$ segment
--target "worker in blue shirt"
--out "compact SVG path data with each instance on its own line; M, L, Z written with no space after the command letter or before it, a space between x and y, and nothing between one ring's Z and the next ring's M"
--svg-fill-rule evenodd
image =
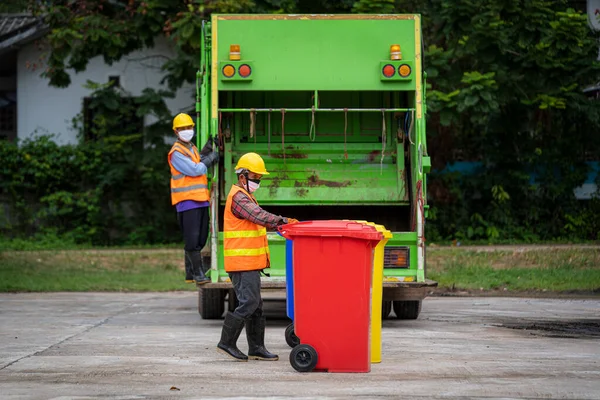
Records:
M213 151L211 138L206 144L200 153L192 141L194 134L194 122L190 116L182 113L177 115L173 121L173 129L177 139L167 156L171 172L171 200L176 209L179 223L184 237L185 263L185 282L203 284L211 281L205 274L201 253L202 249L205 245L208 238L210 193L208 187L207 169L218 162L219 157L217 152Z

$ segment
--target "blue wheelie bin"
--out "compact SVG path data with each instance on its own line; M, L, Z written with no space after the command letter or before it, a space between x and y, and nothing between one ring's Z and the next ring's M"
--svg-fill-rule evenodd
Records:
M290 318L292 322L286 327L285 334L286 343L292 348L300 344L300 341L294 331L294 296L293 273L293 241L286 238L286 311L288 318Z

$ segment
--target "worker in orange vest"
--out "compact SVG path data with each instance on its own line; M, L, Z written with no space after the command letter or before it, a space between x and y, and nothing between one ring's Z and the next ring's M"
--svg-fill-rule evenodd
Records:
M261 285L260 274L262 270L270 266L270 261L267 237L267 229L274 229L279 225L298 222L294 219L282 217L263 210L258 204L253 194L259 187L261 177L268 174L263 160L257 153L247 153L240 158L235 168L239 181L231 188L226 202L224 214L224 266L231 279L239 304L235 311L226 315L220 341L217 346L219 350L239 361L247 361L248 359L272 361L278 360L278 356L269 352L265 347L264 342L266 320L263 314L263 302L261 296ZM245 324L249 347L248 356L241 352L236 343Z
M201 250L205 246L208 235L209 208L210 194L208 188L207 169L218 162L218 153L213 151L211 138L206 144L200 153L191 140L194 135L194 122L189 115L182 113L176 116L173 121L173 129L177 139L173 146L168 154L168 158L171 174L170 186L171 190L171 200L176 209L179 224L183 234L185 245L185 282L203 284L211 281L205 274L202 261Z

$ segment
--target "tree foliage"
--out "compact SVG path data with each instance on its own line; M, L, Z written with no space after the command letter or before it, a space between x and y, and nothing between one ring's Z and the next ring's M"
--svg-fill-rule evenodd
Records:
M176 241L179 237L177 223L170 203L169 172L166 156L170 147L164 140L164 133L169 131L170 113L164 102L165 93L147 89L131 103L125 103L121 100L132 95L111 84L88 82L87 87L95 91L88 109L95 115L87 121L82 113L73 120L74 127L79 130L80 143L75 145L58 146L50 135L15 143L0 140L0 201L6 208L5 219L0 221L0 232L7 237L25 237L39 236L60 237L76 243L87 243L99 245L165 243ZM139 125L124 123L137 115L154 115L158 121L142 130ZM89 132L87 137L83 134L86 128Z
M586 15L571 8L567 0L425 0L334 0L186 0L86 0L76 1L61 0L50 2L31 2L32 10L42 16L51 29L47 39L49 54L45 72L51 85L63 87L70 84L69 71L83 71L91 58L101 56L109 64L136 50L152 45L159 34L168 37L176 48L176 56L163 64L164 79L172 90L195 79L201 23L213 13L391 13L395 12L420 13L423 19L424 64L428 85L428 152L432 157L434 170L428 186L432 220L428 226L433 239L444 239L456 237L492 239L503 238L537 239L576 234L583 238L597 239L599 222L592 211L596 203L584 204L575 200L573 189L583 183L590 167L584 161L600 159L600 102L585 97L583 88L600 81L600 65L598 61L598 35L590 30ZM480 162L480 168L469 176L457 176L441 172L447 164L461 159ZM113 112L101 96L103 88L99 88L98 99L108 113ZM147 97L158 104L161 93L147 92Z
M441 209L455 207L461 212L447 217L454 219L454 223L443 222L442 237L465 232L477 224L473 220L483 220L487 225L500 228L505 236L525 238L523 232L538 238L551 238L564 234L567 218L580 214L582 205L575 200L573 189L584 183L589 168L585 161L600 159L600 141L597 134L600 118L600 102L587 98L582 90L599 79L598 46L597 36L588 27L586 15L569 8L567 1L478 1L478 12L474 13L471 1L429 1L425 15L427 34L426 68L431 85L428 100L431 113L429 120L430 148L436 166L440 169L454 158L442 148L462 149L464 159L482 162L482 169L472 177L457 182L460 188L454 195L447 196L446 203L437 202ZM598 231L588 235L588 239L598 239ZM509 197L498 198L499 189Z
M175 215L170 204L168 172L165 157L168 147L164 145L137 151L131 145L128 137L114 137L109 140L101 140L81 145L58 146L48 135L34 140L29 139L18 145L5 141L0 141L0 155L3 161L0 171L0 198L7 209L7 218L0 223L0 231L4 237L28 237L41 236L60 237L73 242L99 245L165 243L176 242L179 238Z

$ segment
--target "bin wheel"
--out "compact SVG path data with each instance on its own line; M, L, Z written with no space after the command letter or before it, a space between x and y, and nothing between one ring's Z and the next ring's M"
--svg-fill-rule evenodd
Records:
M382 304L382 319L388 319L392 309L392 301L383 301Z
M296 347L296 346L300 345L300 340L296 335L294 329L294 324L292 323L286 327L285 334L285 339L287 344L292 348Z
M411 300L413 301L394 301L393 307L398 319L413 320L418 318L421 308L421 301Z
M317 364L318 360L318 356L316 350L312 346L305 344L301 344L293 348L293 349L290 353L290 363L294 369L300 372L309 372L313 370Z

